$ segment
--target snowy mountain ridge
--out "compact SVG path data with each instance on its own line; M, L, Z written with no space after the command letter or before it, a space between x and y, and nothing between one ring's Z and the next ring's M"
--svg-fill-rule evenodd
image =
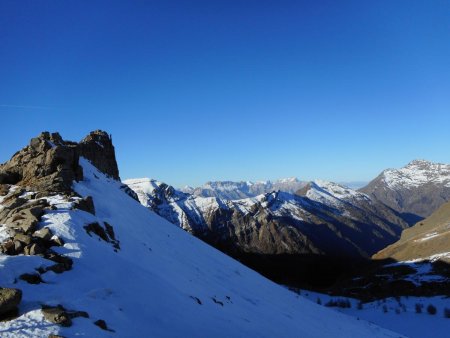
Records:
M322 253L336 250L366 256L377 247L397 239L402 229L400 220L372 200L365 194L335 183L319 180L307 183L295 194L279 191L265 193L249 198L228 200L215 197L203 197L177 191L168 185L148 179L135 179L124 181L139 197L141 203L176 225L212 243L219 242L227 246L236 246L241 250L268 254L279 253L296 253L305 252ZM334 237L336 232L347 234L343 239L341 234L336 239L337 243L326 245L316 231L321 231L323 238ZM272 227L271 223L278 224L275 228L264 230L266 226ZM325 228L319 228L313 224L327 224ZM266 244L263 238L269 234L271 239L267 238ZM367 240L375 235L378 240ZM367 239L360 233L367 233ZM280 238L279 242L272 237Z
M377 200L399 213L407 221L409 225L413 225L420 220L429 216L444 203L450 200L450 165L421 160L415 160L400 169L389 169L385 170L365 187L358 190L367 194L373 199Z
M210 181L199 187L193 188L189 186L181 189L182 192L189 193L197 196L206 197L218 197L218 198L231 200L252 197L265 193L269 193L278 190L293 193L304 186L306 182L298 180L295 176L290 178L285 178L272 181L268 180L262 181L241 181L237 182L229 181Z
M382 172L383 179L387 186L393 189L401 187L411 188L413 187L417 187L424 184L438 184L450 187L450 165L446 164L432 162L424 160L413 160L401 169L388 169Z

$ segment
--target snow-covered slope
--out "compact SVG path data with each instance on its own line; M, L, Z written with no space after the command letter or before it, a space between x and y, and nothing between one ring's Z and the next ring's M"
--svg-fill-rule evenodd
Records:
M446 164L434 163L423 160L414 160L404 167L399 169L387 169L365 187L360 190L402 214L403 218L411 225L428 216L440 206L450 200L450 165Z
M367 322L325 309L278 286L207 245L143 207L122 191L120 183L105 176L86 160L80 158L84 179L73 186L74 190L83 197L92 196L96 215L71 208L76 197L53 196L45 198L55 207L43 216L40 226L46 226L65 241L65 245L54 250L73 259L73 268L61 274L50 272L42 274L43 284L29 284L16 278L22 272L32 272L52 263L38 256L12 256L0 255L0 286L22 288L23 299L18 318L0 323L0 336L5 337L44 337L57 333L67 337L83 336L90 337L320 337L393 337L399 336ZM52 305L62 304L65 308L88 312L89 318L75 318L71 327L61 327L44 320L41 310L41 304ZM88 234L84 227L94 222L112 225L116 240L121 244L119 250L93 233ZM99 319L105 320L110 331L104 331L92 323Z
M273 181L268 180L266 181L256 181L258 182L244 181L237 182L229 181L218 181L208 182L201 186L196 188L189 187L182 188L180 191L202 197L215 197L223 199L231 200L247 198L270 192L279 190L285 192L294 193L299 189L303 187L307 182L301 181L294 177L290 178L286 178Z

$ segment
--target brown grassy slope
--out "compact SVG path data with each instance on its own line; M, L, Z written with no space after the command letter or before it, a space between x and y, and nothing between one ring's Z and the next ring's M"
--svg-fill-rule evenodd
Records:
M435 211L432 215L410 228L403 231L400 240L380 251L372 257L375 259L379 259L392 258L400 261L425 258L444 252L450 252L450 202L447 202ZM447 256L446 261L450 261Z

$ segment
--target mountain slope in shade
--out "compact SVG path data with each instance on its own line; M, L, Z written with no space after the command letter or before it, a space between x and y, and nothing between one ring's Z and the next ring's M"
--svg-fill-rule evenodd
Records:
M410 260L435 260L440 259L450 263L450 202L447 202L439 208L430 216L414 225L414 226L403 231L400 240L384 249L374 255L374 259L381 259L390 258L401 261Z
M369 257L378 250L397 239L406 224L386 207L371 200L367 195L331 182L319 181L308 183L294 195L279 191L239 200L229 200L212 197L200 197L181 192L166 184L148 179L135 179L124 181L138 196L141 203L173 223L228 252L241 252L259 254L302 254L346 256L353 257Z
M422 160L414 160L404 167L399 169L387 169L360 191L365 193L390 207L394 210L402 214L403 218L411 225L415 224L419 220L427 217L441 205L450 200L450 165L444 164L434 163Z
M218 181L208 182L201 186L196 188L188 187L190 186L185 187L180 191L202 197L215 197L223 199L231 200L247 198L274 191L280 191L294 193L299 189L303 187L306 183L294 177L292 178L288 178L271 181L271 180L254 182L246 181L235 182L229 181Z

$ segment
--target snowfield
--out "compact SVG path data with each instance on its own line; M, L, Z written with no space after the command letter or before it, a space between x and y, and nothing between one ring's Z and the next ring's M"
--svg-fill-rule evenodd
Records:
M329 309L313 303L270 281L228 257L153 213L131 198L120 189L121 183L106 177L86 160L81 159L85 180L74 184L74 188L81 196L93 196L96 215L71 208L71 202L58 195L48 199L57 209L46 212L40 226L46 226L65 241L64 247L57 248L59 253L70 256L73 260L73 269L61 274L51 272L41 275L45 283L33 285L17 279L18 275L53 263L37 256L0 256L0 286L22 288L23 297L18 318L0 323L0 337L46 337L50 334L60 334L66 337L227 337L312 337L399 337L399 335L370 323ZM88 311L90 318L75 318L71 327L64 328L45 321L40 309L42 304L53 305L62 304L67 310ZM116 252L111 244L102 240L94 234L88 235L83 227L91 222L108 223L114 228L115 237L120 243L120 249ZM103 330L92 323L99 319L105 320L111 332Z
M411 338L425 338L429 337L438 338L445 338L449 337L450 329L450 318L444 318L444 312L446 308L450 310L450 298L444 296L434 297L406 297L390 298L368 303L361 303L355 299L344 297L332 297L328 295L305 290L301 290L301 295L317 303L319 299L323 307L331 300L349 300L351 308L327 307L334 311L347 314L372 322L376 324L393 330ZM427 308L430 304L436 308L436 314L433 315L428 313ZM417 306L421 307L420 313L415 312Z

